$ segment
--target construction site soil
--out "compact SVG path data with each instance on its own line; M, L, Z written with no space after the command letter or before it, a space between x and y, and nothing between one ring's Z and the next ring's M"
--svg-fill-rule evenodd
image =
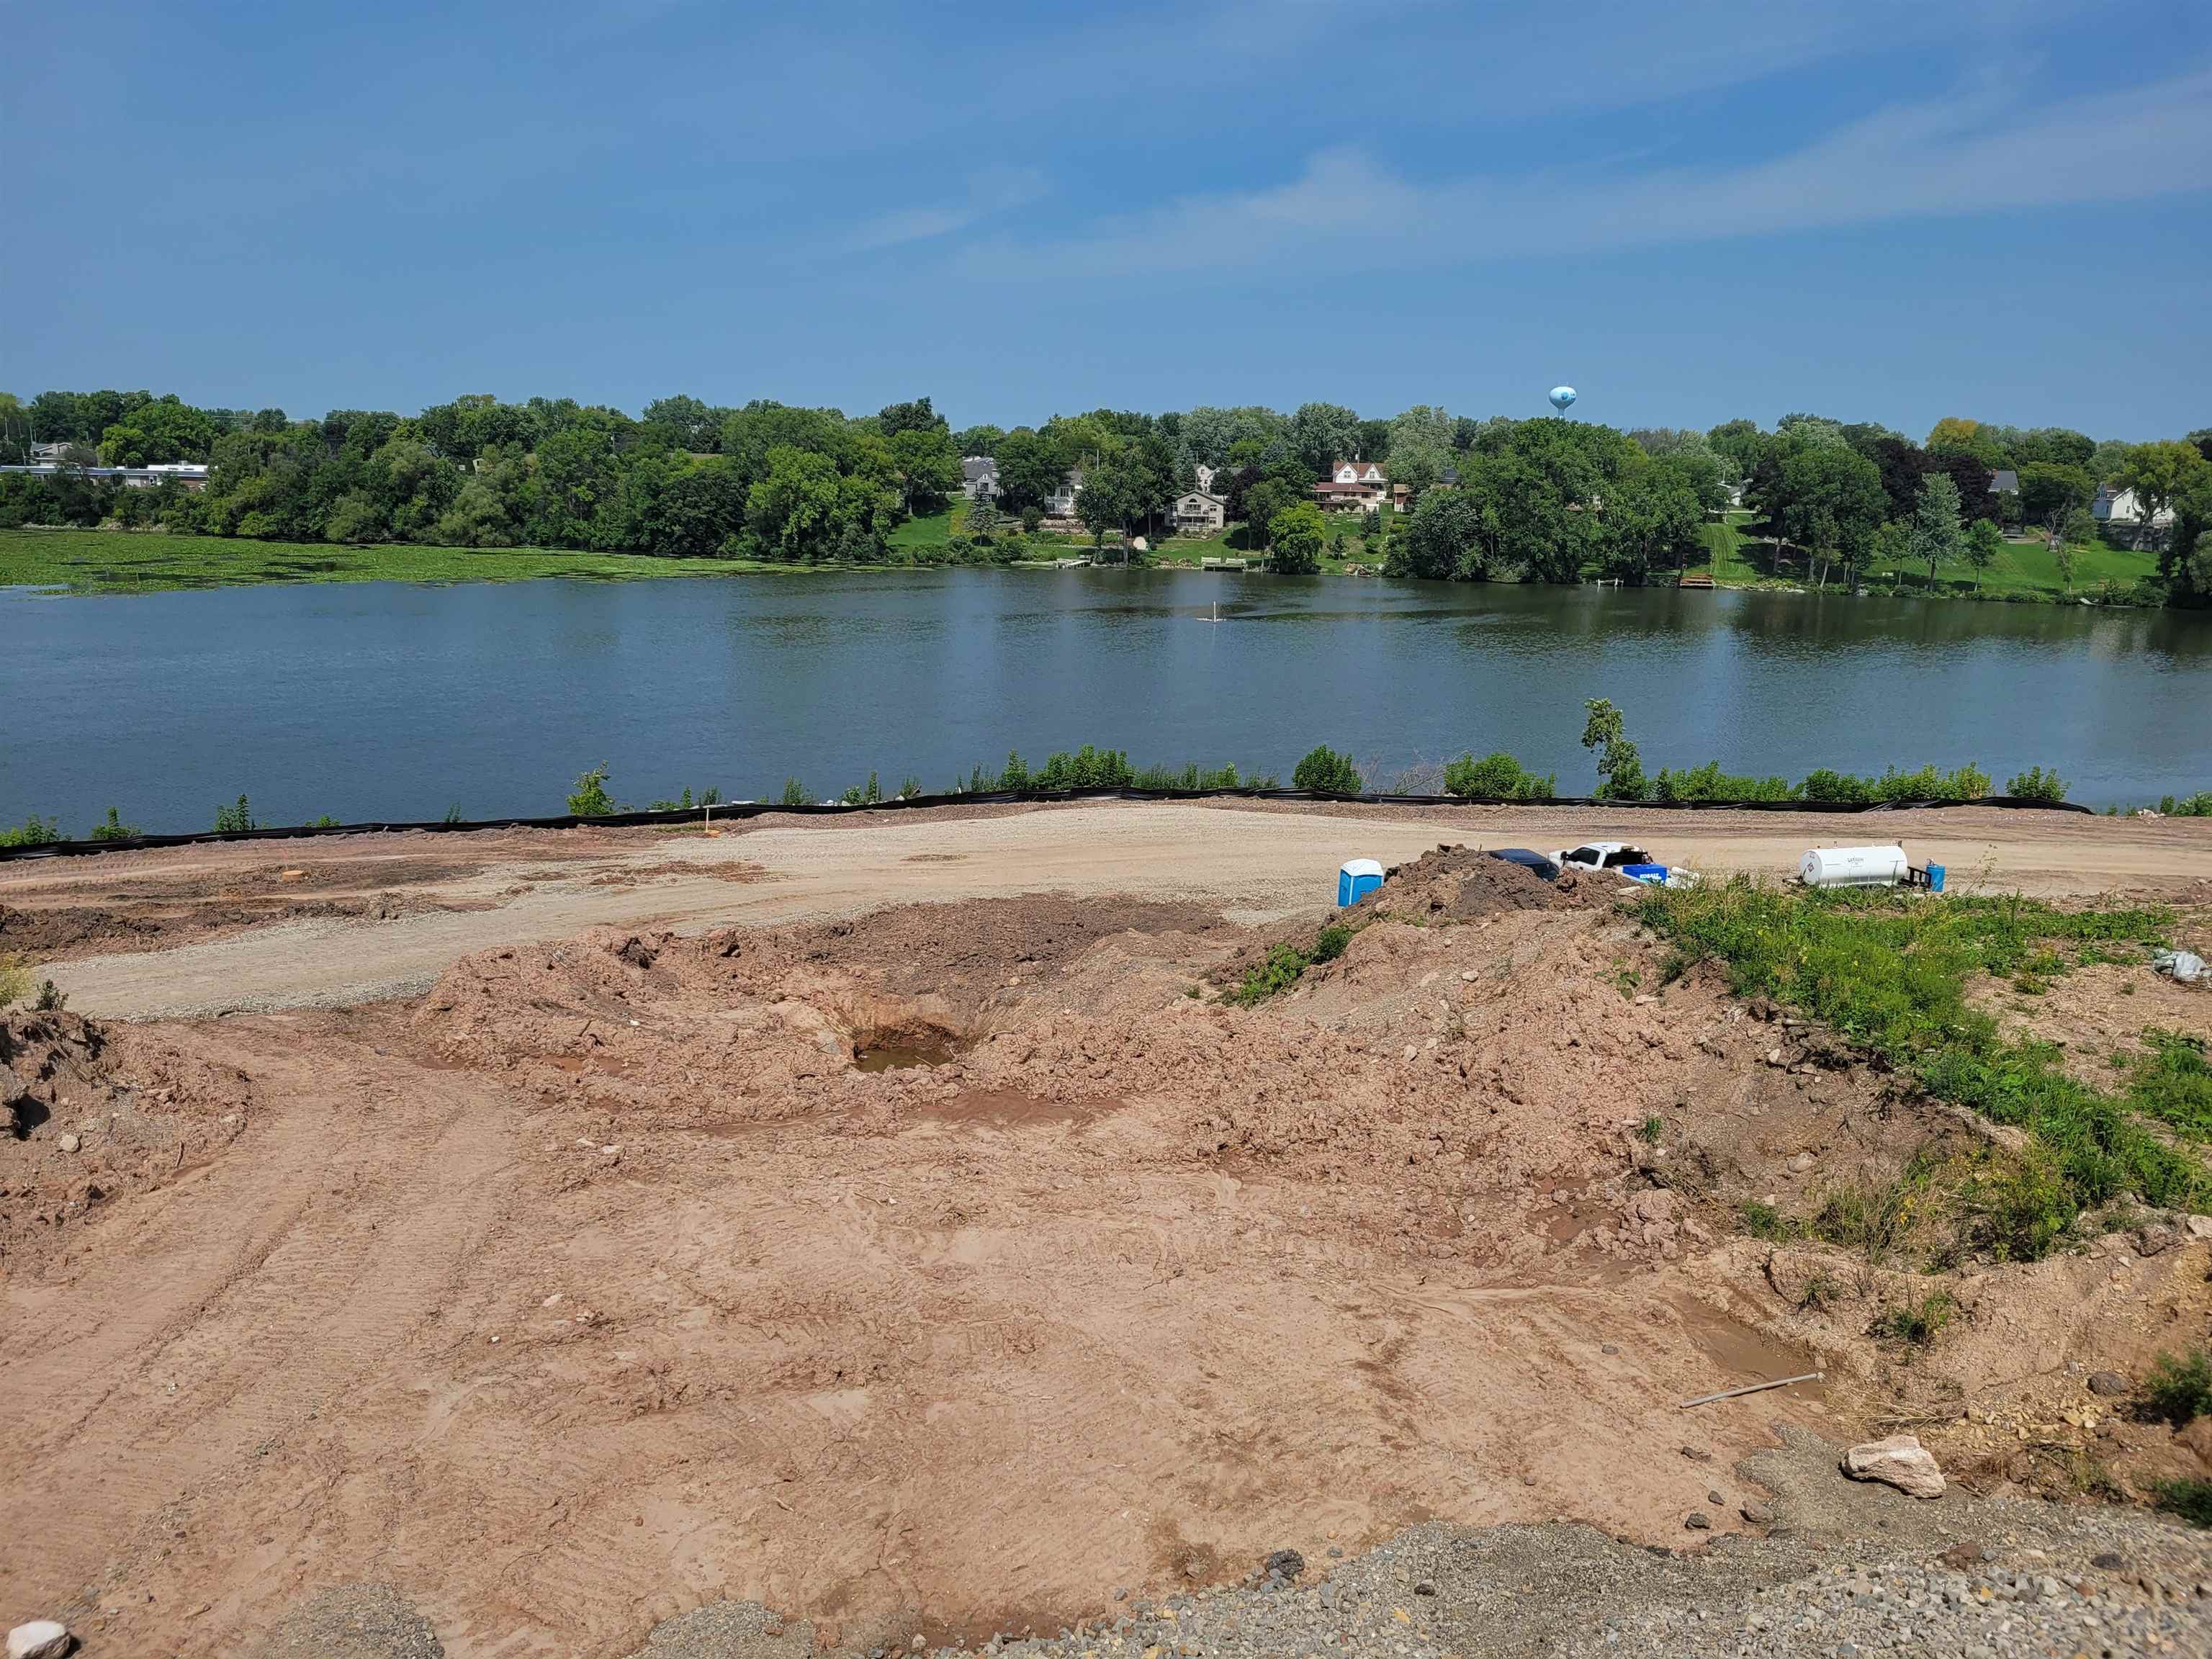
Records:
M1218 896L974 896L765 927L604 927L473 950L401 1000L142 1021L15 1011L0 1025L0 1291L10 1351L0 1379L0 1610L67 1619L94 1655L345 1652L630 1656L965 1646L1071 1626L1248 1575L1282 1548L1310 1560L1502 1523L1575 1522L1631 1547L1763 1549L1793 1526L1859 1554L1899 1545L1911 1500L1814 1528L1771 1462L1785 1445L1835 1445L1911 1425L1952 1474L1958 1503L2027 1504L2212 1472L2212 1436L2177 1436L2087 1386L2208 1332L2212 1224L2166 1216L2031 1266L1975 1262L1934 1277L1740 1234L1740 1208L1893 1172L1926 1141L1990 1133L1916 1096L1829 1035L1696 969L1679 978L1604 876L1557 886L1431 837L1364 905L1346 951L1250 1007L1230 994L1277 942L1313 943L1316 906L1255 914ZM68 939L66 876L89 907L127 909L152 896L75 870L19 908ZM1881 1316L1942 1286L1959 1313L1927 1347L1870 1336ZM416 884L453 902L535 853L521 836ZM2212 1036L2212 995L2135 975L2166 1028ZM580 875L596 835L549 876L647 875L674 842ZM1451 1622L1408 1651L1509 1651ZM1692 1397L1815 1370L1821 1380L1682 1410ZM378 1648L314 1633L366 1623L402 1632ZM2188 1557L2184 1535L2142 1520L2144 1549ZM1334 1650L1392 1652L1391 1622ZM1945 1500L1946 1540L1984 1522ZM927 839L896 858L959 856Z

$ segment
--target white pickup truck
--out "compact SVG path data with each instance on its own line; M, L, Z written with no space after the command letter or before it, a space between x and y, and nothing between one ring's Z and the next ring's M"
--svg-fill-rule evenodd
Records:
M1694 872L1661 864L1642 848L1618 842L1595 842L1552 854L1553 860L1565 868L1615 871L1638 881L1674 886L1688 885L1698 880Z

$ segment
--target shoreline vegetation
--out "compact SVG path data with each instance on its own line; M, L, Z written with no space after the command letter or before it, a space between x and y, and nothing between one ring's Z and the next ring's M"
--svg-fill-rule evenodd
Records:
M638 416L566 399L464 397L415 413L335 410L319 418L191 406L172 394L48 391L27 401L0 392L0 585L108 593L275 581L510 580L957 564L1011 566L1103 562L1556 585L1774 586L1824 592L2212 608L2212 429L2143 444L1947 416L1920 441L1878 424L1793 412L1769 428L1739 418L1708 430L1614 427L1561 417L1474 419L1420 405L1382 421L1330 403L1147 413L1101 409L1028 427L953 428L925 396L860 416L761 400L728 408L684 395L654 400ZM157 533L86 544L62 537L98 529Z
M1717 761L1644 778L1637 750L1609 702L1589 701L1583 745L1595 752L1599 774L1595 800L1664 805L1963 803L1990 798L1991 776L1971 763L1948 770L1931 763L1908 771L1892 763L1880 775L1858 775L1817 768L1798 781L1725 773ZM1291 787L1325 795L1427 795L1481 803L1548 804L1557 799L1556 775L1537 775L1504 751L1393 769L1322 744L1307 752L1293 770ZM1074 750L1055 750L1034 768L1016 750L995 772L979 764L939 793L947 797L1120 787L1194 792L1278 788L1277 774L1235 765L1133 765L1125 751L1087 744ZM796 775L763 797L726 801L717 788L654 799L642 810L611 791L611 767L603 763L580 774L563 801L565 813L585 819L644 811L684 811L721 805L871 805L930 793L912 772L888 788L878 771L835 795L818 794ZM2055 805L2064 803L2068 787L2056 773L2037 766L2007 781L2005 798ZM257 818L246 793L215 809L212 834L285 827L338 828L329 814L300 826L281 826ZM54 845L70 840L57 819L32 814L18 825L0 825L0 849ZM2127 811L2162 817L2212 817L2212 789ZM143 833L113 806L81 839L96 842L128 842ZM466 821L458 804L444 812L448 824Z

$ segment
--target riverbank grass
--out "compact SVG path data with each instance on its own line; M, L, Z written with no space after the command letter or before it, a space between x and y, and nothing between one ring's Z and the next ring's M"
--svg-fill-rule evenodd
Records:
M277 583L394 581L425 583L501 582L553 576L605 581L728 574L737 571L796 568L745 561L669 559L644 555L592 553L541 549L452 549L408 544L351 545L283 543L193 535L88 531L0 531L0 586L57 589L74 594L124 594Z
M1775 1225L1848 1243L1866 1233L1850 1216L1893 1212L1941 1221L1928 1266L1972 1254L2029 1261L2046 1255L2078 1232L2085 1215L2131 1196L2157 1206L2198 1206L2212 1190L2197 1150L2212 1135L2212 1078L2200 1048L2158 1035L2117 1076L2117 1093L2094 1088L2069 1074L2055 1044L2010 1038L1971 994L1990 979L2046 981L2094 962L2142 964L2172 920L2163 910L2136 908L2069 912L2018 896L1919 897L1891 891L1811 891L1737 879L1686 890L1650 890L1638 897L1641 921L1676 946L1675 971L1702 959L1722 963L1737 995L1766 995L1805 1011L1936 1098L1957 1103L2027 1134L2023 1149L1923 1147L1889 1190L1830 1193L1810 1214L1772 1219Z

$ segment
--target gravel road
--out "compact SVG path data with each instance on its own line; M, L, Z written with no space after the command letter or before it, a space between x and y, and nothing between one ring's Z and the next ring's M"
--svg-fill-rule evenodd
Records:
M421 910L385 920L293 922L161 951L83 958L44 969L82 1011L113 1018L188 1017L351 1004L420 993L451 963L476 951L568 937L597 925L659 925L689 933L721 926L853 915L890 905L1039 892L1207 899L1241 921L1265 921L1328 902L1338 864L1355 854L1399 862L1443 840L1547 848L1600 836L1639 841L1663 859L1714 872L1791 871L1804 848L1843 841L1902 840L1914 858L1947 864L1954 884L2054 895L2177 887L2212 872L2212 821L2106 820L2075 814L1972 809L1844 817L1791 813L1607 811L1580 808L1413 808L1092 802L1073 806L753 820L751 828L713 839L650 831L580 835L574 868L543 856L489 865L447 884L410 888L410 896L489 908ZM270 862L271 843L245 843L0 867L0 903L127 900L134 882ZM470 857L476 837L370 836L276 844L279 857L319 870L336 861L385 860L434 840L439 856ZM731 881L734 864L757 866L758 879Z

